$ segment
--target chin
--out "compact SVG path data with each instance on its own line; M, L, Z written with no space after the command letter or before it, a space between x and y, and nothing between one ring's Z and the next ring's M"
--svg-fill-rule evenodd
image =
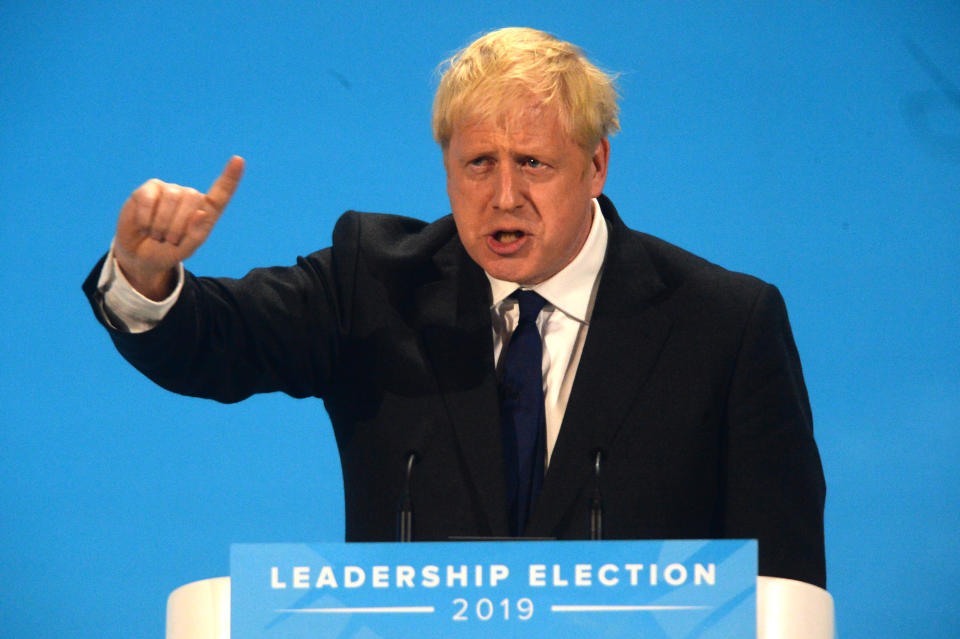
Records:
M500 280L512 282L520 284L526 284L530 278L530 274L521 268L512 267L509 265L494 264L481 265L488 274L493 277Z
M538 277L530 273L514 271L509 271L499 274L491 272L490 274L494 277L498 279L515 283L524 286L533 286L548 278Z

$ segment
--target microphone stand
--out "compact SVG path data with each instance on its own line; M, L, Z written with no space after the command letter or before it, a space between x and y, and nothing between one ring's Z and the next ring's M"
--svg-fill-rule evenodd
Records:
M590 517L590 540L602 540L603 536L603 512L602 497L600 489L600 479L601 463L603 452L600 448L594 451L594 488L591 500Z
M413 467L417 460L417 455L415 451L410 451L407 456L404 483L404 492L398 513L397 520L397 540L400 542L411 542L413 538L413 510L410 492L410 487Z

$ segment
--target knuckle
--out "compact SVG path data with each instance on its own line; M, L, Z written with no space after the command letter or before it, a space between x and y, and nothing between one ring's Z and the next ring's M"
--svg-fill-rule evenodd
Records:
M157 202L157 195L154 189L141 188L133 193L133 200L139 205L146 207L151 207Z
M147 203L151 204L157 201L164 184L162 181L155 179L150 179L133 192L132 197L139 203Z
M197 207L199 202L202 200L203 194L192 188L185 188L181 202L183 207L192 209Z

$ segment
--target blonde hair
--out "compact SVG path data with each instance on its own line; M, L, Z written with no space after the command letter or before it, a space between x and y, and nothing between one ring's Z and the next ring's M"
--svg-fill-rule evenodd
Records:
M433 103L432 127L435 139L444 149L448 145L455 125L466 117L484 118L503 116L511 108L532 97L542 105L556 107L562 128L575 142L589 152L604 138L619 131L617 96L614 76L605 73L590 62L578 47L544 32L528 28L512 27L491 32L477 39L439 66L442 75Z

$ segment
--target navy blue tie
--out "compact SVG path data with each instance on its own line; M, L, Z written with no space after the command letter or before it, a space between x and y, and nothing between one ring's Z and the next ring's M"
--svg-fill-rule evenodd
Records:
M534 502L540 490L544 476L546 445L544 404L542 373L542 341L535 322L546 300L533 291L517 290L511 296L519 301L519 320L504 355L503 376L500 391L502 433L506 473L511 535L518 536L523 534Z

